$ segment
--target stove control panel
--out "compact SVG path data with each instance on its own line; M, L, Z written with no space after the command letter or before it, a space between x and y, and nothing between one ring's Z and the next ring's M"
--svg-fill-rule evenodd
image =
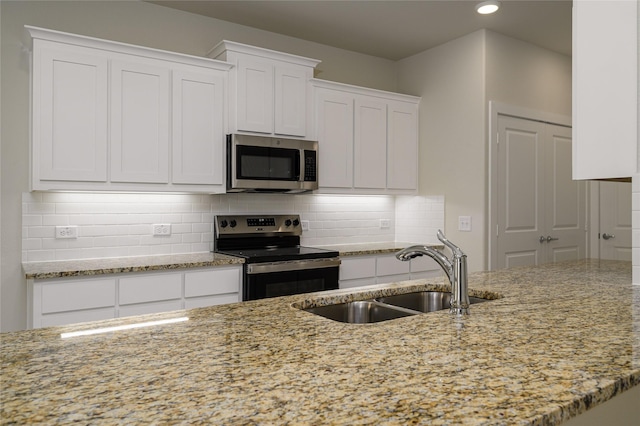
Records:
M258 236L259 234L272 235L294 235L298 236L302 234L301 224L299 215L293 214L287 215L223 215L215 216L214 220L215 236L236 235L249 234Z

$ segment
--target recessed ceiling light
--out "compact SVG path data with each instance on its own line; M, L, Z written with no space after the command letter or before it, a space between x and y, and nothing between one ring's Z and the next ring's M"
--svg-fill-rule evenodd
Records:
M476 11L480 14L490 14L495 12L499 9L500 5L500 2L495 0L488 0L490 1L485 1L476 5Z

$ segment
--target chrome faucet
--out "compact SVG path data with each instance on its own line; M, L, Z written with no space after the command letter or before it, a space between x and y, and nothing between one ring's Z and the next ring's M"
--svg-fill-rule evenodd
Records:
M447 247L451 250L452 254L451 260L448 259L444 253L437 249L422 245L417 245L406 248L400 251L396 254L396 258L402 261L407 261L418 256L427 255L436 261L446 274L451 284L451 292L450 313L458 315L469 315L469 304L467 274L467 256L463 253L461 249L449 241L439 229L437 234L438 239Z

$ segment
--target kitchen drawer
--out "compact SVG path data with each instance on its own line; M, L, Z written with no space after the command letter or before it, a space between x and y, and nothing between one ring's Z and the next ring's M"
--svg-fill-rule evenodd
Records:
M185 273L185 298L226 294L231 293L239 293L240 289L241 275L241 267L233 267L231 268L218 268L211 270L192 272Z
M417 272L434 271L440 271L441 269L439 265L431 258L427 256L422 256L411 259L410 263L411 267L411 273Z
M376 277L385 276L407 274L407 276L410 272L410 262L404 262L399 260L393 255L389 255L387 256L381 256L377 257L377 262Z
M375 277L376 273L376 258L372 256L370 257L341 258L340 272L339 276L340 281L346 280ZM371 284L375 282L375 280L371 280Z
M85 322L103 320L116 318L116 310L113 306L107 308L103 308L59 313L47 314L40 317L38 327L58 326Z
M130 305L120 306L119 311L119 317L148 314L172 311L182 309L182 300L178 299L179 300L173 300Z
M182 298L182 273L174 273L172 274L158 274L139 276L122 277L119 281L119 304L122 305L160 301L178 299Z
M116 281L113 277L109 279L83 280L68 280L42 283L36 286L35 292L37 297L37 288L41 288L41 313L44 314L77 310L82 310L115 306L115 289Z
M218 295L189 298L185 299L184 309L189 309L219 305L240 302L240 293L238 292L236 293L220 294Z

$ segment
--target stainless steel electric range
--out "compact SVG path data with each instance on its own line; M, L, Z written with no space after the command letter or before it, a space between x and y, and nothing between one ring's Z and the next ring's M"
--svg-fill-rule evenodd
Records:
M337 289L340 263L339 252L317 248L300 246L300 239L302 228L299 214L285 215L219 215L214 218L214 252L244 258L242 301L319 291Z

